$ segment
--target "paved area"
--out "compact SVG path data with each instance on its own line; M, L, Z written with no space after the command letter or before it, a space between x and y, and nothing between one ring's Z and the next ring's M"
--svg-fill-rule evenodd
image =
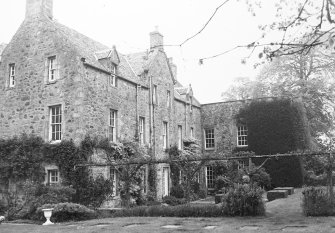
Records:
M290 196L286 199L279 199L266 204L267 211L266 216L258 217L244 217L204 218L149 218L140 218L136 217L130 218L113 218L94 220L82 222L75 222L59 224L48 226L13 224L8 223L0 225L0 233L37 232L48 232L52 233L65 232L78 232L89 233L97 232L101 233L108 232L139 232L143 233L152 232L252 232L262 233L275 232L315 232L319 233L326 232L328 233L335 232L335 217L306 217L302 215L301 206L301 190L296 190L296 193Z

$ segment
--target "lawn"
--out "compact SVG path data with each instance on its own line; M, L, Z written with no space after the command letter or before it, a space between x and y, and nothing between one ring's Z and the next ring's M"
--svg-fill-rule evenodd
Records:
M142 217L118 218L113 218L93 220L82 222L75 222L59 224L50 226L11 224L4 224L0 225L0 232L8 233L29 232L48 232L52 233L69 232L81 232L85 233L92 232L139 232L143 233L164 232L253 232L261 233L274 232L335 232L335 217L306 217L302 215L301 206L301 190L296 190L295 194L286 199L280 199L266 203L267 211L266 216L260 217L244 217L204 218L184 218Z

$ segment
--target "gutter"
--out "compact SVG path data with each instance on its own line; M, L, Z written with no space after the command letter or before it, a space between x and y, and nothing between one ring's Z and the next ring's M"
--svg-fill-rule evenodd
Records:
M85 58L81 58L81 60L85 66L86 66L99 71L109 75L113 75L112 74L111 72L104 69L96 66L90 63L86 62L86 59ZM141 85L141 84L135 82L125 78L121 76L115 76L118 78L125 81L130 83L136 86L137 88L137 86L141 86L141 88L148 89L149 89L149 87Z

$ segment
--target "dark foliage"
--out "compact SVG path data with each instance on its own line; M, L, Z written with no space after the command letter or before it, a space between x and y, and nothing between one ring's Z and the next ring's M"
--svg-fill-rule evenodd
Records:
M301 103L287 99L277 99L273 100L259 100L251 102L248 106L241 110L236 117L237 121L248 125L248 150L260 155L283 153L287 153L292 151L305 150L310 148L311 142L309 130L304 109ZM301 161L298 157L291 156L283 158L272 159L265 164L265 168L271 177L273 186L293 186L295 187L303 185L303 170ZM252 159L256 165L260 165L265 160L261 159Z
M182 185L178 184L176 186L172 186L170 192L171 196L173 196L177 198L183 198L185 197L184 193L184 189L183 189Z
M330 203L329 198L329 196L326 189L322 187L307 187L302 192L303 196L302 205L303 211L306 216L334 216L335 214L335 205Z
M223 214L230 216L256 216L265 214L265 206L262 197L264 190L255 186L245 185L235 185L234 187L229 189L224 195L222 201L223 201L222 206Z
M177 198L173 196L166 196L164 197L163 198L163 202L169 205L174 206L184 204L186 204L186 199L184 198Z
M147 207L148 206L143 206L126 209L119 211L114 214L114 217L129 217L133 216L150 217L218 217L222 216L222 212L221 207L213 204L204 205L206 204L197 205L193 205L185 204L187 205L169 206L163 206L159 205Z
M43 209L52 207L53 209L53 213L51 219L51 221L57 222L76 221L80 221L92 219L96 217L96 215L94 211L82 205L74 203L57 203L59 204L52 205L48 204L44 205L39 208L38 207L37 214L39 219L43 219Z

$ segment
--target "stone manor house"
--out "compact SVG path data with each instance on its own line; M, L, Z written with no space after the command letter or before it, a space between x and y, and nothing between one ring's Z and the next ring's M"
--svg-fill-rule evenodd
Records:
M225 102L201 105L194 96L191 85L184 87L177 80L177 69L171 58L167 57L163 47L163 36L157 31L150 32L150 46L147 51L130 54L123 54L114 47L110 48L83 35L53 20L53 0L26 0L26 12L25 19L8 45L0 44L0 138L7 138L24 133L39 135L50 143L57 143L64 139L72 139L78 144L86 135L107 137L112 141L123 139L133 139L137 129L140 143L150 146L156 158L163 158L167 155L165 150L175 144L181 149L183 138L192 136L201 142L203 154L217 155L224 151L230 151L237 147L246 147L248 131L245 125L237 125L232 116L237 113L239 108L245 104L243 101ZM170 172L168 164L159 164L157 172L158 196L161 197L169 194L170 184ZM61 175L54 165L46 166L46 183L59 183ZM208 166L204 171L204 181L208 188L213 187L213 171ZM107 170L106 175L113 177L112 170Z

